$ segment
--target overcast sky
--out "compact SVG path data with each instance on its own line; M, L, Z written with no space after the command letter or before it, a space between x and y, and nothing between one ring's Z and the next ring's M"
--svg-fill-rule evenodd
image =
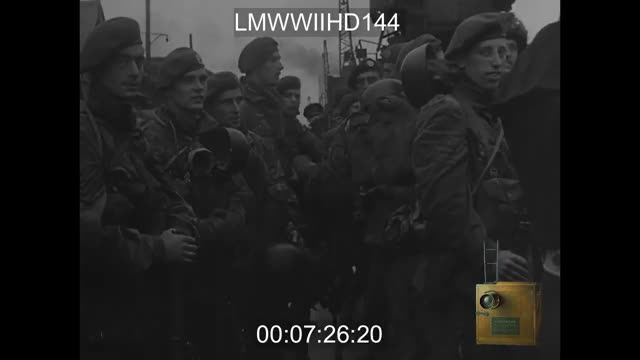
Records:
M208 68L214 71L228 70L238 73L237 59L241 50L251 38L234 37L234 8L336 8L339 0L235 0L231 1L207 0L151 0L151 33L165 33L169 35L168 43L164 38L156 40L151 47L152 56L163 56L178 47L189 45L189 33L193 34L194 49L200 53ZM282 75L295 75L302 79L302 106L307 105L307 97L311 96L312 102L318 101L319 87L319 78L322 73L322 38L278 38L283 64L285 68ZM516 0L513 9L529 31L529 41L545 25L558 20L560 12L560 0ZM138 20L143 32L145 25L145 0L101 0L106 19L118 16L127 16ZM336 32L336 37L327 39L331 73L337 73L338 38ZM369 8L369 0L350 0L350 8ZM354 38L354 46L358 42Z

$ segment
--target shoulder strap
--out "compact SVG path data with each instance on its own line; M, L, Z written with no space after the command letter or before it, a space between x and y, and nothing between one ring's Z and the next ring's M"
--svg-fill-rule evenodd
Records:
M493 162L501 146L504 136L504 131L501 120L502 119L498 118L498 124L500 128L500 132L497 139L496 144L488 161L481 173L476 183L472 192L472 195L475 195L486 173Z

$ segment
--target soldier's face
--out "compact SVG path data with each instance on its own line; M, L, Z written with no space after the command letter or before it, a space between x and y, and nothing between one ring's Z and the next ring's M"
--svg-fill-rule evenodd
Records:
M115 57L107 66L101 77L103 87L113 95L120 98L130 99L136 96L139 92L142 77L144 58L144 48L140 45L135 45L124 49L118 53Z
M203 109L208 77L206 69L202 68L185 74L182 78L175 82L169 91L168 96L170 101L179 108L189 111L199 111Z
M285 115L286 114L290 116L294 116L298 114L300 105L300 90L296 89L291 89L286 91L285 91L282 97Z
M508 58L510 51L507 39L501 38L496 39L486 40L475 45L466 57L462 62L466 75L477 85L484 89L493 90L498 87L503 76L506 72L508 65Z
M356 77L356 90L359 91L363 91L368 87L379 80L380 80L380 76L378 72L376 71L367 71L360 74Z
M510 72L513 68L514 67L517 60L519 51L517 42L514 40L508 40L508 45L509 53L507 57L507 64L505 70L506 72Z
M205 104L205 109L217 120L225 127L239 128L240 124L239 109L241 103L244 99L241 88L234 89L225 91L210 103Z
M374 181L378 184L395 184L398 179L406 175L411 173L411 166L410 162L411 154L411 145L415 131L415 127L417 114L414 109L405 99L395 96L390 98L390 101L397 103L399 106L398 110L393 112L387 111L375 111L371 116L371 121L369 124L369 134L372 144L373 153L375 161L373 172Z
M276 85L280 77L281 72L284 68L281 62L281 57L278 51L275 51L268 60L257 69L256 68L258 79L263 85L272 86Z

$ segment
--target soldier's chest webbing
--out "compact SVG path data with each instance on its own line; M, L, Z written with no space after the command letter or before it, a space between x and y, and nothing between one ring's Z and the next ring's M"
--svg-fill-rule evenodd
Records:
M465 109L468 120L469 132L468 140L472 179L477 180L484 168L490 162L488 170L483 177L483 180L494 178L504 178L517 179L517 175L511 161L508 144L504 138L497 144L500 137L501 125L496 117L485 110L479 110L468 107ZM492 162L491 158L496 146L500 146Z
M117 132L109 130L101 123L101 135L103 146L103 165L107 176L106 183L108 190L121 192L124 188L139 187L160 188L160 183L147 170L144 165L143 156L145 149L144 141L140 132L136 130L125 132Z
M179 194L185 197L188 195L188 184L190 180L189 161L189 153L193 150L201 147L195 136L190 136L179 132L171 120L158 117L165 126L156 126L151 129L145 129L146 135L149 140L150 152L153 160L151 166L157 174L170 184L172 188L177 190Z
M103 214L103 220L104 224L123 225L135 228L145 233L156 233L166 225L165 211L167 198L163 183L147 170L144 161L145 142L140 132L136 130L129 132L106 131L104 127L101 132L103 145L103 158L105 181L108 197L107 206ZM126 202L121 201L124 197Z
M285 128L282 116L279 109L263 101L258 101L250 104L246 114L250 118L247 122L250 126L249 130L261 137L262 156L268 168L271 181L285 177L289 173L288 165L289 161L285 138Z

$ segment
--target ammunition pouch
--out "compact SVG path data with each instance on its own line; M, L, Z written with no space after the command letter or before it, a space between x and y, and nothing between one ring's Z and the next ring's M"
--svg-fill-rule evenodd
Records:
M478 213L483 221L487 234L490 238L502 241L513 241L518 232L523 230L526 220L526 211L522 203L523 197L523 192L519 181L514 179L498 178L492 178L481 183L479 190L476 196L476 208Z

